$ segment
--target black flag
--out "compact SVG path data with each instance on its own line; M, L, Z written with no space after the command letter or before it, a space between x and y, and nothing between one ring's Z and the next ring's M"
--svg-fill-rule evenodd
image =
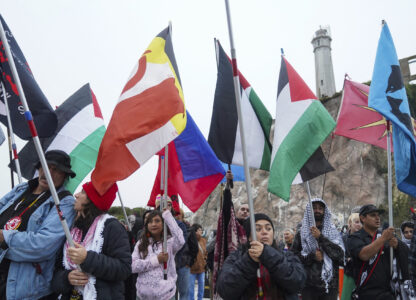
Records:
M57 126L57 117L53 109L35 80L33 75L27 62L12 33L0 14L0 20L4 29L5 33L19 76L29 108L32 114L37 131L39 137L48 137L54 134ZM5 88L14 133L22 139L30 139L32 135L27 124L24 114L24 109L19 97L19 93L10 68L4 45L4 41L0 40L0 78ZM0 88L0 121L7 126L7 122L6 111L4 102L3 89Z

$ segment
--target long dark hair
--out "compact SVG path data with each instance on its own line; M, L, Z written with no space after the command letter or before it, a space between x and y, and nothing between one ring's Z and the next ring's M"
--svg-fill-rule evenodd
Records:
M84 204L84 207L83 212L85 216L80 215L75 221L74 223L74 227L76 227L82 230L83 232L88 230L91 225L96 217L101 215L105 213L105 212L97 208L92 201L88 198L86 198L90 201L86 204Z
M158 216L161 218L162 222L162 227L164 224L164 220L162 216L162 213L158 210L154 210L150 212L149 211L147 218L147 219L144 225L144 231L140 238L140 243L138 249L139 253L143 259L147 257L148 253L148 246L150 245L150 241L149 238L151 237L151 233L148 229L148 225L149 223L154 217ZM156 246L159 243L163 241L156 241L153 239L152 247ZM167 233L169 237L171 234L169 228L167 228Z

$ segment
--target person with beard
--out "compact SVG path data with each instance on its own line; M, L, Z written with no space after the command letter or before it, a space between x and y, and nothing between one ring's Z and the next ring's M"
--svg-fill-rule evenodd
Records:
M305 211L301 229L297 233L292 248L294 252L299 256L305 268L307 275L306 287L302 291L302 300L336 300L338 295L338 272L339 266L342 266L344 262L344 245L340 234L331 220L331 213L325 202L319 198L315 198L311 200L312 204L308 203Z
M131 264L132 260L128 235L122 224L114 217L106 213L115 199L118 187L114 183L102 197L95 189L91 182L87 182L82 187L82 191L74 195L76 199L74 206L77 215L71 233L75 247L70 247L67 241L57 260L52 285L54 292L61 295L61 300L70 300L81 299L90 300L97 299L120 300L125 299L125 291L124 282L131 273Z
M249 237L249 241L228 255L220 272L217 282L217 291L224 300L233 299L256 299L265 300L267 299L280 300L298 299L297 294L303 287L306 277L305 271L300 261L294 254L277 249L276 243L274 239L274 226L270 218L266 215L258 212L255 216L256 236L257 240L253 241L250 235L251 232L250 219L247 219L244 224L245 231ZM261 279L257 280L257 271L260 266ZM259 280L261 284L263 295L259 295Z
M36 166L38 170L39 177L18 185L0 200L0 299L46 299L52 293L51 282L55 261L55 256L65 239L65 234L60 221L57 210L53 208L54 203L44 171L39 162ZM64 186L68 178L76 175L71 169L71 159L65 152L56 150L46 152L45 157L53 183L57 191L60 202L61 211L68 224L72 224L75 214L72 208L74 200L72 194L67 191Z

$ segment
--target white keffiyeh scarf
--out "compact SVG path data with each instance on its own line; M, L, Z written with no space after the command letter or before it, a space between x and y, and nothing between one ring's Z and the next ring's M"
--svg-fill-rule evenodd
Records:
M300 234L301 238L302 249L301 254L306 257L308 254L313 253L319 248L317 240L315 239L309 229L314 225L314 215L311 203L307 203L305 211ZM320 202L325 206L324 218L323 218L321 234L332 242L338 245L345 251L344 245L340 234L331 220L331 213L325 202L319 198L315 198L310 201L313 202ZM321 278L325 283L326 292L328 292L328 287L333 275L333 265L332 261L328 255L323 251L323 259L324 261L321 274Z
M109 219L114 217L107 214L102 214L95 219L94 224L96 221L96 227L92 239L88 239L88 242L84 246L87 251L93 251L97 253L101 253L104 240L103 235L105 221ZM75 288L79 293L83 295L83 299L88 300L93 300L97 299L97 293L95 288L96 278L95 276L88 274L88 283L84 286L75 286ZM71 262L67 256L67 249L69 246L67 241L64 246L63 260L63 264L66 270L72 270L76 269L76 265ZM71 235L75 238L76 228L71 229ZM86 237L84 240L87 240L87 235Z

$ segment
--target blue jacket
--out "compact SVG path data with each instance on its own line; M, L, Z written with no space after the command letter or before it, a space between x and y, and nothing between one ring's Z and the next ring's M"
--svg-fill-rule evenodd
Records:
M9 248L0 250L0 262L5 258L11 260L7 281L7 300L27 300L38 299L52 293L51 288L51 282L53 274L56 254L61 247L65 239L65 234L56 210L53 206L54 202L51 196L46 201L39 206L32 214L29 219L26 231L22 232L15 230L3 230L4 239ZM11 205L28 189L28 183L26 182L16 186L13 190L0 199L0 214ZM74 200L73 196L67 196L60 200L61 211L66 219L69 227L75 218L75 212L73 209ZM64 190L62 186L57 192ZM36 269L34 263L38 264Z

